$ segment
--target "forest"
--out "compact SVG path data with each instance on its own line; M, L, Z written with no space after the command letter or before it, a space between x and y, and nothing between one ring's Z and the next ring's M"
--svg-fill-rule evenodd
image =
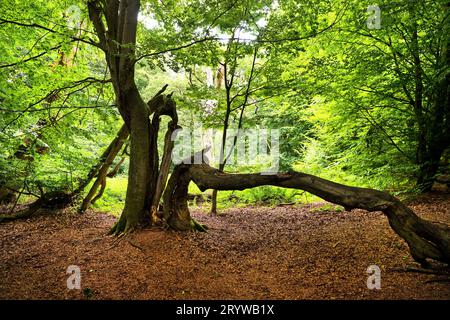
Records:
M419 299L450 300L450 0L207 0L1 0L0 9L0 299L252 300Z

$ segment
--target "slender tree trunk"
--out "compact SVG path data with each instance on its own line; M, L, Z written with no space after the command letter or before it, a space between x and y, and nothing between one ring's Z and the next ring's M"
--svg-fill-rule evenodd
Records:
M230 88L226 87L227 93L227 107L224 121L223 126L222 139L220 148L219 163L219 171L223 171L226 163L225 152L227 136L227 132L229 124L229 119L231 111L231 107L229 89ZM218 191L214 189L212 193L211 202L211 209L210 214L217 214L217 199ZM227 71L225 66L225 76ZM225 77L225 81L227 81L226 76Z
M256 59L257 57L258 47L255 47L254 50L250 74L247 83L244 99L240 107L241 108L238 123L238 131L233 140L233 142L227 155L225 157L225 148L227 136L227 130L229 126L229 120L231 113L231 108L232 102L237 96L231 97L231 89L233 84L234 78L234 72L232 73L230 81L228 81L228 69L226 64L224 64L223 73L224 78L225 82L226 96L226 101L227 105L223 128L223 132L222 141L219 164L219 171L223 171L225 167L226 163L228 159L232 154L237 142L239 131L242 129L244 112L247 105L250 94L251 82L252 84L255 68ZM214 189L212 193L211 200L212 205L211 208L211 214L217 214L217 199L218 191ZM221 85L218 85L219 90Z
M125 154L122 154L121 158L115 166L107 175L108 178L112 178L116 176L118 173L124 162L126 158ZM123 153L125 153L125 148L124 151ZM126 148L126 147L127 146L123 147Z
M106 188L106 176L101 182L100 189L99 191L91 201L91 204L93 204L99 199L102 197Z
M83 212L87 210L97 192L98 187L100 187L105 182L108 171L112 163L123 146L129 134L128 128L124 124L119 131L115 139L111 143L101 158L99 163L92 169L87 178L79 187L74 193L78 193L82 191L90 182L94 177L97 177L94 183L85 197L81 206L80 211Z

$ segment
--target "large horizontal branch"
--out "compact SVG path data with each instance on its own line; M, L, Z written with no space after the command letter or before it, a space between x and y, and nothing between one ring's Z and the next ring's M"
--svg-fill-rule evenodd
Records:
M250 174L233 174L225 173L206 165L194 165L189 168L192 176L192 181L196 183L200 190L204 191L208 189L225 190L243 190L264 185L271 185L288 188L301 189L316 195L326 200L343 206L348 210L355 208L359 208L371 211L378 211L386 209L392 202L397 200L388 194L380 191L366 188L353 187L340 184L311 175L304 173L294 172L274 174L262 174L258 173Z
M176 167L168 183L167 189L164 195L164 216L168 224L176 230L189 230L193 226L187 204L187 193L189 182L193 181L203 191L207 189L226 190L242 190L264 185L269 185L304 190L335 204L341 205L347 210L358 208L370 211L381 211L386 215L393 230L408 243L413 258L423 264L427 263L426 259L430 258L434 260L450 263L450 228L446 225L434 223L420 218L410 209L388 193L372 189L348 186L317 177L309 174L298 172L277 173L272 175L254 174L228 174L213 168L206 164L199 164L189 165L181 164Z

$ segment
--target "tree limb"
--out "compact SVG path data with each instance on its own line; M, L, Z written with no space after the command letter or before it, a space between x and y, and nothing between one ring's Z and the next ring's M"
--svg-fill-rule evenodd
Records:
M428 221L419 217L410 209L394 197L387 193L373 189L348 186L337 183L311 175L299 172L288 172L271 175L253 174L228 174L213 168L204 163L191 165L181 164L176 167L169 181L164 197L164 217L168 224L176 230L192 230L191 219L187 204L187 193L189 182L193 181L202 192L208 189L225 190L242 190L264 185L269 185L304 190L335 204L342 205L347 211L356 208L372 211L381 211L386 215L393 230L408 243L412 257L423 266L427 264L427 258L446 263L450 263L450 230L449 226Z

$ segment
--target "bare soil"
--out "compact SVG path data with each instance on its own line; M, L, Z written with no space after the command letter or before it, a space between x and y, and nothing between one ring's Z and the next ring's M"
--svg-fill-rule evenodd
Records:
M226 210L219 216L211 216L199 211L192 212L195 219L209 226L209 233L176 233L156 227L140 230L122 238L115 238L105 235L116 219L104 213L89 212L83 215L74 214L68 210L49 213L28 219L0 224L0 298L5 299L450 299L450 285L448 276L407 272L408 267L418 267L411 258L406 244L390 228L387 220L380 212L370 213L360 210L340 212L325 202L301 206L257 207ZM450 194L435 193L420 197L410 204L421 217L450 224ZM371 264L381 267L381 290L369 290L366 285L367 269ZM78 265L81 270L81 290L69 290L65 284L69 276L66 272L68 265Z

